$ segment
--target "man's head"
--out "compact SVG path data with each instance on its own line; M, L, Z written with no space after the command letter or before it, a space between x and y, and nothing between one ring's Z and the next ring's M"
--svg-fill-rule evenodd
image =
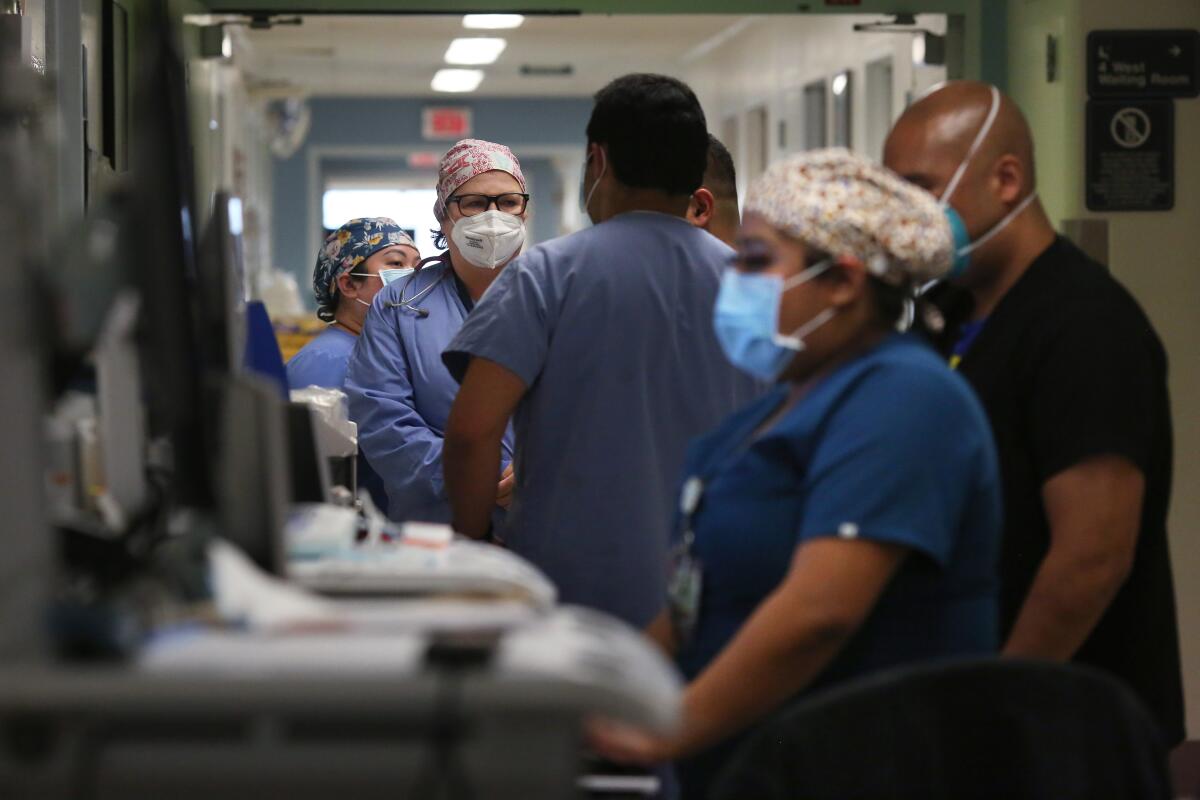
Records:
M988 84L970 81L952 81L936 88L909 107L896 123L884 146L884 163L898 174L942 199L959 213L973 242L995 230L995 235L971 253L972 266L961 279L969 286L990 281L990 275L1007 266L1022 239L1021 217L1028 216L1034 225L1046 222L1042 213L1022 215L1000 230L996 228L1037 190L1032 138L1027 122L1015 104ZM955 184L955 177L965 160L966 164Z
M693 193L688 207L687 218L693 224L706 230L733 247L740 222L735 168L732 157L728 150L720 141L710 134L706 167L702 186Z
M585 204L594 221L600 222L612 215L610 210L618 196L652 199L656 205L671 207L678 205L680 215L685 212L689 197L702 184L708 146L707 123L698 100L689 87L677 79L654 74L632 74L614 80L596 94L594 108L586 130L588 142L587 165L584 177Z

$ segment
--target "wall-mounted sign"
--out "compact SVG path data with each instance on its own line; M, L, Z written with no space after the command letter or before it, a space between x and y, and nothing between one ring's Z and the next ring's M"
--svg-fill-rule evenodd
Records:
M469 107L425 107L423 111L423 119L422 134L424 139L430 141L456 141L463 138L469 138L472 133L472 113Z
M1194 97L1200 94L1200 30L1109 30L1089 32L1087 43L1087 66L1088 94L1093 97Z
M1174 106L1171 100L1089 100L1087 104L1086 203L1090 211L1164 211L1174 207Z

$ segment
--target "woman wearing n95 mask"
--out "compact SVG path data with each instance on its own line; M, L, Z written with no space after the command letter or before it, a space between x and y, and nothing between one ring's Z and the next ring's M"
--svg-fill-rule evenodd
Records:
M352 418L358 423L360 448L383 481L388 495L388 514L392 519L450 522L450 512L443 485L441 457L446 420L459 386L442 363L441 354L478 300L508 263L518 256L524 244L528 194L518 159L506 146L479 140L463 140L454 145L441 159L434 213L440 225L434 242L445 251L422 262L413 274L387 286L374 306L347 373L346 386ZM497 513L507 506L511 496L512 431L503 438L503 472L497 475Z

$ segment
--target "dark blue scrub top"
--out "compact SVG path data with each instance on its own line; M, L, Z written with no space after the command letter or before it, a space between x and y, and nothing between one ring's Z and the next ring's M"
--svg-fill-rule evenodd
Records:
M753 611L783 581L797 546L817 537L857 538L903 545L911 551L860 631L817 681L819 686L902 663L952 655L993 651L997 645L997 558L1002 511L996 454L985 414L967 384L916 338L894 334L858 359L838 367L769 430L750 442L753 432L784 402L788 389L782 385L692 445L684 474L703 477L707 488L694 519L695 553L703 563L705 581L696 633L679 655L680 665L689 678L696 676L719 652Z
M827 376L766 432L752 439L753 434L785 401L789 388L781 385L691 445L683 476L700 476L706 488L693 519L694 553L703 564L704 580L699 616L692 640L678 652L678 664L690 681L702 672L785 576L797 547L816 537L858 538L900 544L910 551L862 627L807 691L907 662L994 651L998 645L997 563L1002 514L997 459L988 422L971 389L931 349L911 336L896 334ZM700 797L745 736L739 736L677 765L684 798Z

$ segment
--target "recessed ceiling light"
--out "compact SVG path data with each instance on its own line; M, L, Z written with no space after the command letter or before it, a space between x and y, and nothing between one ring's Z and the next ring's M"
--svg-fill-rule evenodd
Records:
M431 83L431 87L434 91L456 93L463 93L475 91L483 80L484 74L483 70L460 69L441 69L434 76Z
M506 41L501 38L473 38L458 38L453 40L447 50L444 56L446 63L460 65L484 65L494 63L506 47Z
M471 29L484 29L493 30L518 28L524 21L524 16L517 14L470 14L463 17L463 27Z

